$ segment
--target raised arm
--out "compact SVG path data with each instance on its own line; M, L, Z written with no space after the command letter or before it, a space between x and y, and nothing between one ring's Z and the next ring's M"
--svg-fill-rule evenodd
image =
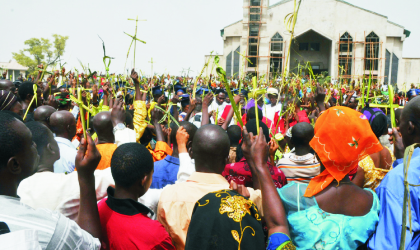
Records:
M228 127L231 122L232 119L234 114L233 106L231 106L231 109L230 109L225 121L221 127L225 130L227 130ZM240 96L238 95L237 94L234 98L234 101L237 107L239 106L237 106L240 100Z
M94 172L101 159L101 156L89 134L87 134L87 140L83 137L79 149L77 153L75 162L77 170L80 189L80 204L78 217L76 221L80 227L96 238L101 238L101 226L97 204L95 185L95 179Z
M268 229L269 236L273 234L278 232L283 233L289 236L289 232L287 219L285 211L282 202L278 193L274 185L270 174L267 168L266 164L266 160L268 156L268 145L266 141L265 137L261 128L260 127L260 132L252 144L251 150L251 154L253 159L253 163L251 168L255 168L255 171L259 180L261 184L262 200L263 206L264 216ZM247 128L244 128L244 137L248 136Z
M213 95L212 93L208 93L204 98L202 102L202 117L201 126L203 126L209 124L210 120L209 112L208 107L209 107L213 100Z

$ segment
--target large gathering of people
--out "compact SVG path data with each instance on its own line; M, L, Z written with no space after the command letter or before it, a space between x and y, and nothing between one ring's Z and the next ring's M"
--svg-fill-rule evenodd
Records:
M248 76L226 79L222 76L196 77L163 75L150 77L141 76L133 69L129 76L117 75L81 74L60 69L44 79L43 65L39 65L38 76L22 76L13 83L4 76L0 81L0 249L148 249L207 250L266 249L270 250L313 249L420 249L420 150L415 145L420 142L420 101L414 84L406 94L375 81L367 93L363 81L322 81L306 76L267 79Z

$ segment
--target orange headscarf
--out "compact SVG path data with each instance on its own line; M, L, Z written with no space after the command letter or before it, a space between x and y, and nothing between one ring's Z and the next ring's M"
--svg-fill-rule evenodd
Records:
M325 188L334 180L340 181L352 170L357 166L358 162L366 156L382 150L382 147L377 138L372 131L366 116L352 109L345 107L337 106L326 110L318 119L315 125L315 135L309 145L314 149L325 168L323 172L311 180L305 192L305 197L311 197L322 191Z

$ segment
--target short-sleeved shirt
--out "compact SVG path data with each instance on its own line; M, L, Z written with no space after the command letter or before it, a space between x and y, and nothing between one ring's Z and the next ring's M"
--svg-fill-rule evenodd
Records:
M114 188L110 187L108 189L108 198L104 199L98 204L98 208L101 222L103 242L102 243L102 249L176 249L173 245L170 237L163 226L157 221L151 219L146 215L154 213L149 208L138 202L131 199L118 199L114 197Z
M179 168L180 162L179 158L173 157L169 155L167 155L164 160L156 161L154 164L154 171L152 183L150 188L156 189L160 189L164 187L169 184L175 184L176 179L177 181L177 176Z
M55 162L54 165L54 173L70 173L74 171L75 167L75 160L77 152L77 150L75 146L71 143L71 141L65 138L59 137L55 137L56 142L57 141L60 153L60 159Z
M58 212L45 209L34 209L20 202L20 199L8 196L0 195L0 221L5 222L8 226L11 232L30 229L37 231L39 243L42 249L99 249L101 246L100 241L89 234L89 233L82 229L73 221L64 216Z

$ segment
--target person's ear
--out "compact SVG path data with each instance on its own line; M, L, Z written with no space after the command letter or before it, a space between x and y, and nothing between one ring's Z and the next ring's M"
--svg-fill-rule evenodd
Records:
M415 133L415 127L413 123L411 122L413 121L409 121L408 124L408 134L410 134L410 135Z
M187 148L189 155L192 160L193 158L193 152L192 147L189 147L189 149L187 145ZM188 145L188 143L186 144Z
M141 183L142 187L144 187L147 182L148 178L149 175L144 175L143 180L142 178Z
M21 167L19 161L15 158L17 157L12 157L8 160L7 165L7 167L10 173L17 175L19 175L21 172Z
M47 150L49 153L49 154L53 155L57 153L57 151L56 153L49 142L47 145Z
M191 147L192 149L192 141L188 141L186 145L187 150L188 152Z

